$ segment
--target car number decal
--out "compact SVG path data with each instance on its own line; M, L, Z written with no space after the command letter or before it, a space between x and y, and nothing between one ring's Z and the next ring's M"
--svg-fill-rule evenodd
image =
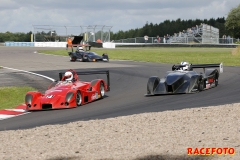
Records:
M53 95L47 95L46 98L53 98L55 96Z
M98 93L97 92L91 96L91 99L94 100L98 99Z

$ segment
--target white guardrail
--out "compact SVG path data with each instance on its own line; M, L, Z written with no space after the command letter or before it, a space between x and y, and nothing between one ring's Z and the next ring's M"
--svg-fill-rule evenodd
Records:
M66 44L68 43L65 42L5 42L5 44L4 42L5 46L21 46L36 47L61 47L66 48ZM115 43L107 42L105 43L103 43L103 48L115 48Z
M68 43L64 42L34 42L34 47L66 47L66 44Z

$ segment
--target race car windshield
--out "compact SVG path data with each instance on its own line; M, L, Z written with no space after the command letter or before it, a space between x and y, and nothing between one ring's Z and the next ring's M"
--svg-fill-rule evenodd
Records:
M55 81L51 83L48 87L48 89L50 89L57 85L59 82L60 81Z
M99 55L93 52L90 52L87 54L92 55Z

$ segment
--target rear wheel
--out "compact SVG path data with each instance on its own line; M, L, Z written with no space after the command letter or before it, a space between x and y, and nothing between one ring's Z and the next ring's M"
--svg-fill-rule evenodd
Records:
M214 81L215 79L215 87L219 86L218 85L218 74L216 72L215 77Z
M204 81L201 77L198 81L198 91L200 92L204 90Z
M77 61L76 60L75 58L70 57L70 61L73 62Z
M100 85L100 98L103 98L105 94L105 91L103 82L101 82Z
M82 99L80 91L77 91L76 98L76 105L79 106L82 104Z

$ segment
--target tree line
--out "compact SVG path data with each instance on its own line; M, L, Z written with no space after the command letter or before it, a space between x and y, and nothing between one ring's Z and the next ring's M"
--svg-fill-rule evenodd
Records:
M8 31L4 33L1 33L0 31L0 42L12 41L17 42L30 42L31 40L31 36L32 32L25 33L21 32L13 33Z
M111 39L116 40L129 38L140 37L144 37L142 36L147 35L150 37L156 37L158 34L161 38L162 37L168 34L169 35L173 35L176 33L182 32L184 29L185 31L189 28L196 27L196 25L200 25L201 23L209 25L219 29L219 36L221 37L225 34L230 34L225 28L225 23L226 21L224 17L222 17L216 19L212 18L208 20L207 19L201 20L202 19L188 20L181 20L180 18L176 20L166 20L163 22L158 24L148 23L148 22L141 28L133 29L126 31L120 31L116 33L112 33L111 35Z

